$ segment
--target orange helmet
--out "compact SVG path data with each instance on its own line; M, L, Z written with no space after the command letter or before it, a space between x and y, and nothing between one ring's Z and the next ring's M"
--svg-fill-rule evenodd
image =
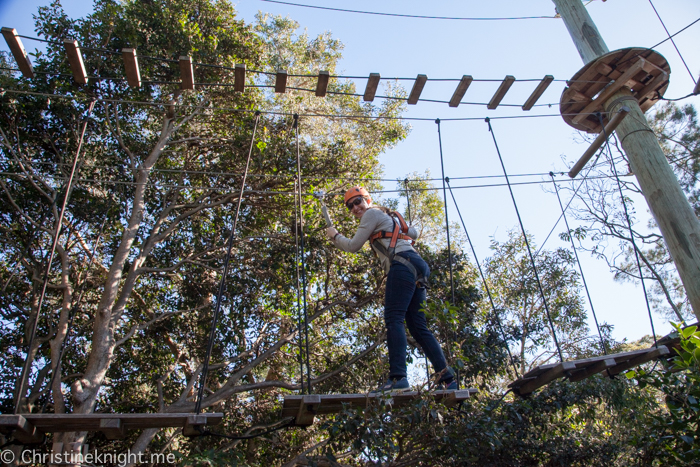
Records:
M365 188L358 186L354 186L345 192L344 199L344 203L347 203L351 199L358 196L362 196L364 198L371 204L371 197L369 193Z

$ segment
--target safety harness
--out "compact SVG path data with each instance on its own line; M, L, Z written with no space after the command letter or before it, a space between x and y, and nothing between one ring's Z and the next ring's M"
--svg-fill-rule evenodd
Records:
M419 287L428 288L428 281L426 277L416 269L409 259L395 253L397 241L400 239L409 241L413 244L413 240L408 234L409 227L400 213L391 210L388 214L391 218L394 224L392 231L380 231L370 236L370 244L378 251L388 258L390 262L396 261L404 265L413 273L416 283ZM388 249L378 240L387 238L391 239Z

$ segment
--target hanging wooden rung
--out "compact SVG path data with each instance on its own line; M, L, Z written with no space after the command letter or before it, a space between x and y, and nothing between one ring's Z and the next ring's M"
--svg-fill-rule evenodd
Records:
M136 53L136 49L130 48L123 48L122 53L125 69L125 73L127 78L127 82L130 87L135 87L137 88L141 86L141 80L137 56Z
M623 105L605 127L604 131L599 134L576 163L570 170L568 174L571 178L575 178L587 163L602 145L617 127L630 111L629 107Z
M452 97L449 102L449 107L458 107L462 99L473 80L472 76L468 75L463 75Z
M35 78L31 62L16 29L12 28L2 27L1 31L15 59L20 70L25 78Z
M75 82L79 84L87 84L88 80L87 74L81 52L77 41L66 39L63 42Z
M526 373L519 379L509 384L508 387L513 389L514 393L522 396L526 396L558 378L567 377L574 383L599 373L604 373L611 376L619 374L641 364L669 355L670 353L666 346L660 345L656 347L634 351L607 355L583 359L539 366Z
M538 85L531 95L522 107L522 110L527 111L531 110L531 109L537 101L549 86L554 79L553 75L546 75Z
M329 82L330 75L329 71L319 71L319 72L315 94L318 97L325 97L327 89Z
M408 105L413 105L417 104L423 89L427 80L427 75L419 74L416 79L407 101Z
M284 70L278 70L276 73L275 87L274 88L275 93L285 93L286 89L287 79L287 72Z
M368 79L365 91L363 96L363 100L369 102L374 100L380 79L380 73L371 73Z
M694 89L693 92L694 95L696 95L700 94L700 76L699 76Z
M234 74L234 91L239 92L244 92L245 88L246 72L246 64L236 64Z
M219 424L223 418L223 413L204 413L197 415L189 413L177 413L107 414L94 413L90 414L38 414L0 415L0 432L7 435L11 434L25 444L43 442L44 434L48 433L86 431L103 432L108 439L120 439L126 436L128 430L153 428L182 427L184 435L195 436L201 434L197 427L211 426Z
M512 85L515 81L515 76L507 75L486 107L491 110L496 109Z
M191 56L179 56L179 65L181 77L181 90L191 90L195 89L194 78L194 74L192 60Z
M385 394L363 394L285 395L283 404L282 417L294 417L296 426L308 426L314 423L316 415L338 413L342 411L344 407L366 407L379 399L388 398L387 402L395 406L405 405L420 397L422 393L415 391L408 391L404 392L396 392ZM436 391L432 393L435 400L444 404L449 407L458 404L477 392L476 388L447 391L446 390Z

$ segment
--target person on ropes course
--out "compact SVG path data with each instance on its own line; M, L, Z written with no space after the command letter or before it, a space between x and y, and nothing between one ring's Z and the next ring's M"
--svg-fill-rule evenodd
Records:
M404 326L404 320L413 337L421 347L430 361L436 373L440 374L439 388L449 390L458 389L458 385L451 370L447 365L442 349L433 334L427 327L426 318L421 308L426 299L426 289L430 272L429 267L412 246L417 234L414 228L408 226L401 215L384 207L373 205L371 197L365 188L357 186L351 188L345 193L344 200L346 206L355 217L360 220L360 224L353 238L346 238L333 227L328 227L326 232L328 237L336 247L344 251L353 253L359 251L368 239L387 275L384 318L387 331L387 343L389 354L389 379L375 392L394 391L403 391L410 388L407 378L406 351L407 342Z

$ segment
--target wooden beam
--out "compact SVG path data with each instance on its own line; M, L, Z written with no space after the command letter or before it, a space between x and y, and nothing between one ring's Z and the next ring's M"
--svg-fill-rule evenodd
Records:
M575 371L569 376L569 380L573 382L577 382L604 371L616 365L616 362L614 358L606 358L580 370Z
M126 435L126 430L124 425L121 419L101 419L99 427L100 427L100 431L104 433L106 437L110 440L123 439Z
M286 89L287 81L287 72L284 70L278 70L276 74L275 88L274 89L275 93L285 93Z
M561 362L538 377L536 379L529 381L523 385L513 389L517 394L523 396L531 393L537 389L560 377L565 376L567 372L576 369L576 365L571 362Z
M16 29L12 28L2 27L1 31L17 63L20 70L25 78L35 78L31 62L21 40L18 36Z
M321 396L313 394L303 396L302 400L296 415L295 424L299 426L308 426L313 424L315 416L319 407L321 404Z
M662 71L650 82L635 94L638 101L640 102L651 93L657 90L657 88L661 87L664 83L668 81L668 73Z
M463 75L452 97L449 102L449 107L458 107L462 99L473 80L472 75Z
M187 417L186 423L183 428L183 436L193 437L200 436L206 428L207 422L207 418L206 414L192 414Z
M496 109L512 85L515 81L515 76L507 75L486 107L491 110Z
M24 444L39 444L43 443L45 435L23 416L21 415L3 415L0 419L0 432L7 434L12 434L14 438Z
M315 95L318 97L325 97L327 90L328 85L330 76L329 71L320 71L318 77L317 85Z
M234 91L239 92L244 92L245 87L246 73L246 64L235 64L234 81Z
M618 111L608 123L605 127L605 130L600 133L568 173L570 178L575 178L580 172L586 164L604 143L607 137L611 137L612 133L627 115L630 111L629 107L623 106Z
M531 110L531 109L537 101L549 86L554 78L552 75L546 75L539 84L530 96L522 107L522 110L527 111Z
M413 105L417 104L423 89L427 80L427 75L419 74L416 79L407 101L408 105Z
M652 348L646 353L642 354L620 363L608 370L611 375L615 375L634 367L658 358L664 356L671 354L669 350L666 346L661 345L657 348Z
M67 39L63 41L75 82L79 84L87 84L88 79L82 56L77 40L71 40Z
M374 100L380 79L380 73L370 73L367 83L363 98L363 101L370 102Z
M627 82L630 79L640 71L646 62L643 58L639 57L637 61L630 66L619 78L610 84L592 101L577 114L572 120L574 123L578 123L587 118L593 112L602 107L605 102L614 94L621 89Z
M191 90L195 89L194 80L194 74L193 69L192 60L190 56L179 56L179 63L181 78L181 89L184 90L190 89Z
M124 63L127 80L129 86L137 88L141 86L141 80L137 56L136 53L136 49L130 48L122 48L122 55Z

